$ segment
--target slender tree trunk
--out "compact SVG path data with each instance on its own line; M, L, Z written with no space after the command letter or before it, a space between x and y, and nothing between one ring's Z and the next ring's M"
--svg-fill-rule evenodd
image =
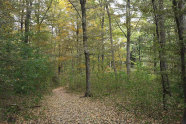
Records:
M105 6L103 6L103 13L101 21L101 34L102 48L101 57L102 61L101 66L102 67L102 71L104 71L104 48L105 50L104 46L105 48L104 43L104 28L105 14Z
M29 38L30 24L31 14L32 0L26 0L26 13L25 26L25 37L24 42L27 43L29 42Z
M169 85L169 81L167 71L166 59L165 54L165 47L166 39L165 34L164 17L162 12L157 13L157 5L156 4L154 0L152 0L152 3L154 11L155 18L156 30L157 37L159 44L160 48L159 52L160 66L161 79L162 89L163 99L162 97L163 103L163 107L166 111L166 95L172 96L171 95ZM159 0L158 2L159 8L158 10L161 11L165 10L164 9L163 2L163 0ZM162 28L159 28L160 27Z
M167 72L166 54L165 51L166 36L165 31L164 20L164 16L162 12L161 11L158 17L159 17L159 27L162 27L160 28L159 29L159 38L160 50L159 54L160 62L160 68L162 80L163 93L163 97L164 109L166 109L166 94L170 95L169 80ZM164 10L163 0L159 0L159 10L162 11Z
M157 62L157 49L156 51L157 47L156 43L157 45L156 40L156 34L154 32L153 37L153 45L154 59L154 74L156 72Z
M99 52L97 57L98 59L98 65L97 63L98 67L98 72L100 72L100 54ZM100 50L100 49L99 48L99 50Z
M120 72L122 69L122 54L120 50L122 48L122 44L119 45L119 51L118 49L119 54L120 64Z
M23 33L23 29L24 21L23 22L24 16L24 0L22 0L22 4L21 8L22 6L21 11L21 23L20 21L21 27L21 33Z
M182 123L185 124L186 124L186 105L185 107L186 103L186 83L185 66L185 49L186 33L186 12L184 10L184 5L186 8L185 1L183 0L177 0L179 1L174 0L172 1L173 3L173 8L175 16L175 20L177 25L177 31L179 38L178 45L179 43L180 48L180 52L181 68L181 76L182 82L181 82L183 87L184 95L184 112L183 119Z
M79 17L77 14L76 28L76 34L77 48L77 65L79 66L81 63L81 58L80 45L81 45L79 39L79 29L80 25L79 27L79 23L78 19L79 21ZM81 68L79 67L78 66L78 71L81 72Z
M141 64L141 37L139 35L138 43L139 47L138 45L138 51L139 61Z
M62 74L61 73L61 61L58 61L58 75ZM59 59L61 56L61 45L59 43L58 47L58 51L59 49L58 54Z
M131 64L130 59L130 44L131 30L131 22L130 7L130 0L127 0L126 14L126 18L127 30L127 49L126 47L127 53L126 64L127 70L127 74L129 77L130 73Z
M74 72L74 65L75 63L73 58L71 58L71 64L72 70L71 68L72 72L73 74ZM74 53L73 49L72 47L71 54L72 56Z
M37 26L37 32L40 32L40 0L37 0L37 7L35 11L36 18Z
M112 59L112 67L116 75L117 72L115 64L115 54L113 42L112 33L112 25L110 12L108 7L108 3L106 3L106 8L109 20L109 24L110 36L111 47Z
M91 92L90 79L90 62L89 53L87 39L88 39L87 34L86 18L86 0L80 0L82 15L82 20L83 36L83 43L85 58L86 74L86 88L85 97L89 97L91 96Z

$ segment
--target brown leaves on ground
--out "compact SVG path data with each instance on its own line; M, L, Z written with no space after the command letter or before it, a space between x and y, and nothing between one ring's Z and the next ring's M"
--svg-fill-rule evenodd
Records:
M106 103L106 101L95 100L91 100L91 98L81 97L83 96L75 94L69 93L68 94L64 88L58 88L53 90L53 94L50 96L46 96L45 100L43 100L43 105L42 107L38 109L38 108L35 109L35 113L37 113L39 118L35 119L37 120L32 120L28 122L23 122L21 123L38 124L134 124L138 123L132 115L126 112L120 112L116 111L115 107ZM41 112L42 114L44 111L44 115L41 116Z

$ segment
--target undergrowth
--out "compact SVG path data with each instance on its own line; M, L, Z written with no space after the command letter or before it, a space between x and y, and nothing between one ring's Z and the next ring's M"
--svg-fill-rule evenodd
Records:
M146 68L139 65L136 70L132 71L129 78L125 72L118 72L116 77L113 72L95 72L91 74L91 91L93 95L93 98L97 98L100 99L108 97L112 100L116 107L118 111L129 111L135 115L139 119L149 118L157 121L163 123L177 123L180 119L182 114L181 109L183 106L181 100L178 105L177 91L173 92L172 97L167 97L167 110L163 110L162 99L162 90L160 82L160 77L156 76L146 69ZM61 82L63 86L67 86L69 91L78 92L85 92L85 76L83 72L82 73L78 72L78 73L74 72L67 72L62 74ZM171 87L172 89L175 88L174 82ZM147 122L148 124L148 119Z
M48 93L49 90L56 85L58 81L55 76L54 65L49 57L45 54L43 49L33 45L26 44L20 40L20 36L15 35L8 39L9 40L3 39L0 40L0 69L0 122L2 121L15 122L18 116L23 116L27 119L31 118L31 114L27 113L29 108L33 108L39 106L40 101L45 93Z

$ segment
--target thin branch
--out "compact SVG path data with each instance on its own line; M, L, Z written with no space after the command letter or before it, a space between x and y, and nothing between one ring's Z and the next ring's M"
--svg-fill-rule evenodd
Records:
M40 23L38 24L41 25L45 18L47 14L47 13L49 10L52 4L53 0L51 0L50 4L45 13Z
M137 27L139 22L140 22L141 19L143 15L142 15L137 22L134 29L135 31ZM132 32L131 37L132 35L132 34L135 32Z
M126 38L127 36L119 24L115 18L115 21L120 29L124 35Z
M79 17L81 18L81 16L79 12L73 3L69 0L70 4L72 4L73 7L76 11Z

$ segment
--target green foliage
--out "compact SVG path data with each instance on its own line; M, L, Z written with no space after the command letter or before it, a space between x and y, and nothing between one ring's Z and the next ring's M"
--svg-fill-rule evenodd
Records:
M0 42L0 102L0 120L3 119L15 121L14 119L22 112L27 110L31 107L39 104L43 94L47 92L49 88L54 86L53 80L54 74L54 67L48 56L44 54L46 52L42 48L36 47L32 44L26 44L20 39L24 39L18 34L13 34L12 36L8 35L10 37L1 37ZM27 115L31 116L30 113L24 113L23 115ZM22 107L21 111L17 108ZM14 104L17 106L12 106Z
M1 41L1 49L0 53L1 57L0 66L0 80L1 78L0 87L0 91L9 90L13 91L14 93L25 94L35 94L39 93L36 91L41 91L46 90L49 84L47 79L51 79L52 74L53 75L51 63L49 62L47 57L39 53L41 52L39 48L35 48L18 40L19 39L12 39L5 41Z
M156 75L148 71L146 67L141 65L142 64L137 64L136 66L136 70L132 72L130 78L129 78L125 72L118 72L116 78L114 73L112 72L106 72L104 73L100 72L96 72L92 73L91 78L91 90L94 97L92 98L102 98L109 97L109 99L112 99L118 109L122 111L125 110L129 111L133 113L140 118L152 118L156 120L162 120L164 124L164 122L178 121L179 117L180 117L181 113L178 109L179 107L175 101L175 98L170 97L168 100L169 102L168 107L170 110L166 112L163 110L162 101L162 90L159 77ZM82 75L82 73L72 72L67 72L62 75L62 82L64 86L68 86L69 90L77 92L84 92L85 90L85 75ZM174 96L177 94L175 93L172 95Z

